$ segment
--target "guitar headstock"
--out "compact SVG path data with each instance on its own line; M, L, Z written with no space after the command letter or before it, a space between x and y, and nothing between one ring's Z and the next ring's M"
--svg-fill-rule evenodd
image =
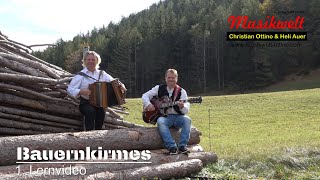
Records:
M200 95L199 97L195 97L191 98L188 99L188 102L193 103L202 103L202 98Z

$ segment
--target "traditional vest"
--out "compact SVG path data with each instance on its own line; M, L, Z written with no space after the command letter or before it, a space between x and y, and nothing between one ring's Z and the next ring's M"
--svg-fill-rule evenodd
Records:
M165 84L161 84L163 85L159 85L158 96L158 98L160 98L164 96L168 96L170 99L171 98L172 102L174 97L175 91L176 90L175 88L172 94L172 96L170 97L169 96L169 93L167 89L167 85ZM179 106L178 105L174 105L173 107L176 112L181 115L183 114L180 110ZM180 90L175 100L175 101L179 101L181 96L181 90Z

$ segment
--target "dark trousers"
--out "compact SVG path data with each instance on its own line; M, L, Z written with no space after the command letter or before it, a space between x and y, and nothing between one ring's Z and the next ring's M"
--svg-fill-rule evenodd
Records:
M102 128L105 116L105 112L103 108L98 108L93 106L89 104L89 101L81 97L80 99L80 103L79 108L80 112L84 115L84 130L86 131L97 130L101 130Z

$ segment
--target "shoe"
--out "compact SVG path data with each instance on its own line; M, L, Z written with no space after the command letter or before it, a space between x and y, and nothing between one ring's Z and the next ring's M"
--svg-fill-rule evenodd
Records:
M169 150L169 154L172 155L177 155L178 153L178 149L175 147L171 147Z
M186 154L191 152L184 146L180 146L182 147L179 147L179 152L183 154Z

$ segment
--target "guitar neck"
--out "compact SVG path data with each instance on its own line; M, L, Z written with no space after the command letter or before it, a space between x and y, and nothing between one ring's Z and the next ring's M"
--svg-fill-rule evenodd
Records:
M165 108L174 106L175 104L176 106L179 101L175 101L175 102L166 103L162 103L161 106L161 108ZM188 100L185 100L181 101L185 103L186 102L190 102Z

